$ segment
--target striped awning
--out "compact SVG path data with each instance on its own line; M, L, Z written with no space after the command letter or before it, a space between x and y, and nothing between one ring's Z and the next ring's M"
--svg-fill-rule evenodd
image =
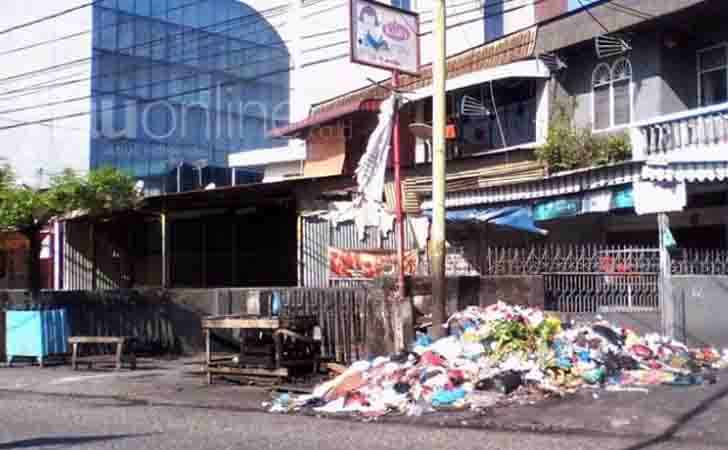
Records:
M275 128L269 131L268 136L272 138L290 137L294 137L307 130L313 127L323 125L357 112L370 112L377 113L383 100L377 99L365 99L367 100L352 101L324 111L314 113L310 115L305 119L288 125L284 127Z
M645 164L642 170L642 179L647 180L670 182L676 181L681 182L712 182L728 180L728 162L716 161L711 162L689 162L671 163L664 165L655 165Z
M642 163L628 162L608 166L588 168L559 173L539 180L516 183L482 189L476 189L457 192L447 192L445 208L460 208L470 206L496 204L558 196L593 190L602 188L627 184L640 179ZM421 205L421 209L430 209L432 202L428 197Z

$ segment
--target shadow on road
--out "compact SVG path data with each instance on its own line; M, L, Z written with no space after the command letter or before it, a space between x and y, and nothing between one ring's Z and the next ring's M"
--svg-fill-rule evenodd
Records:
M72 436L44 437L21 440L4 443L0 443L0 450L4 450L32 448L59 446L67 446L87 443L131 438L149 436L156 433L144 433L142 434L101 435L99 436Z
M664 443L671 440L678 432L694 418L706 412L717 402L728 396L728 387L726 387L706 399L698 405L677 418L674 423L658 436L623 449L624 450L644 450L652 446Z

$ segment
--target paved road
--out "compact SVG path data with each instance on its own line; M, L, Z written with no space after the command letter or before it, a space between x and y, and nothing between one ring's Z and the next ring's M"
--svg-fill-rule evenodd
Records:
M164 450L245 449L339 450L352 448L432 449L470 449L567 450L588 449L600 450L677 449L716 449L728 447L725 443L693 436L661 441L658 435L630 435L617 438L608 433L582 431L562 432L509 432L480 429L478 425L467 424L458 428L442 427L432 422L366 423L310 417L273 415L261 412L259 405L266 394L258 390L231 386L204 387L200 379L187 376L181 368L162 368L117 377L112 374L74 374L65 369L0 369L0 449L58 448L135 450L142 449ZM575 404L574 415L580 414Z

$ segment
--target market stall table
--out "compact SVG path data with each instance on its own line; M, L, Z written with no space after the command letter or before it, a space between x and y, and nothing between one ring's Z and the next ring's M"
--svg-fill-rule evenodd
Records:
M317 369L321 343L310 336L316 324L316 318L312 316L305 316L293 318L277 317L264 317L249 315L226 315L203 318L202 323L206 344L205 369L208 384L212 384L212 375L229 375L236 376L286 378L292 374L292 370L309 368L314 373ZM230 358L213 357L211 337L213 330L239 330L241 335L239 356ZM260 338L264 335L270 337L273 345L268 345ZM259 337L250 339L251 334Z

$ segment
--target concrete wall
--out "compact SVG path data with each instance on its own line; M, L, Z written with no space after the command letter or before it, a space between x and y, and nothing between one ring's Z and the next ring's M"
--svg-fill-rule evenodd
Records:
M634 50L626 55L632 63L633 75L633 121L645 120L663 114L661 107L662 92L664 83L661 74L661 56L659 44L655 42L656 36L640 36L634 43ZM561 86L557 100L566 105L574 104L573 123L576 127L591 127L593 122L592 78L594 70L601 63L611 64L622 56L612 58L602 59L597 58L593 45L585 46L581 48L563 52L569 66L563 74L557 75L557 81Z
M673 294L678 308L678 326L683 334L682 338L687 340L691 345L714 345L720 348L728 347L728 316L725 312L728 305L728 277L722 276L681 276L673 278Z
M4 62L0 65L0 143L0 158L12 167L20 181L31 186L46 185L52 176L67 168L85 172L89 168L90 118L87 114L90 110L90 91L92 32L84 33L74 37L20 50L18 49L54 40L72 33L79 33L92 29L92 8L86 7L44 22L12 31L0 37L0 53ZM67 0L52 2L41 0L4 2L0 16L0 29L5 29L87 3L85 0ZM78 117L9 129L2 128L64 115L82 114ZM77 80L60 87L36 88L49 84L56 84ZM68 99L83 98L72 102ZM51 103L56 105L39 107Z
M659 116L699 107L697 61L697 51L728 39L728 34L719 23L699 23L688 17L681 27L702 27L700 35L688 38L684 33L676 33L669 23L646 24L637 32L630 34L631 51L623 55L601 59L597 58L592 39L580 45L561 50L559 54L568 62L568 68L562 73L557 75L557 87L554 94L559 101L567 102L571 99L575 100L574 125L580 127L591 126L593 120L592 105L592 77L595 67L601 63L611 64L618 58L625 56L631 61L633 70L633 121L647 120ZM542 37L548 27L559 27L558 21L539 31ZM560 24L566 30L566 22Z

